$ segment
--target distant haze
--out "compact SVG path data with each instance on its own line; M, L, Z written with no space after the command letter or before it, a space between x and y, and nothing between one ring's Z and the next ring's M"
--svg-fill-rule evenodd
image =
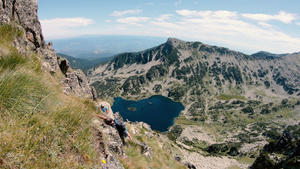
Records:
M52 40L53 44L53 47L57 53L61 53L70 55L74 57L83 58L108 57L119 53L128 52L136 52L151 48L159 45L166 42L168 38L157 37L135 36L82 36L80 37Z

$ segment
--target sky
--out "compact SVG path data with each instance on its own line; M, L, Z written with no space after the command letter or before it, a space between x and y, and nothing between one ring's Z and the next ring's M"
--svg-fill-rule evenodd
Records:
M300 0L84 0L38 0L39 6L38 13L39 19L42 25L43 34L46 40L60 39L88 35L128 35L141 36L164 37L171 37L180 39L186 41L196 41L211 45L219 46L242 52L248 54L252 54L261 51L265 51L278 54L285 53L292 53L300 51Z

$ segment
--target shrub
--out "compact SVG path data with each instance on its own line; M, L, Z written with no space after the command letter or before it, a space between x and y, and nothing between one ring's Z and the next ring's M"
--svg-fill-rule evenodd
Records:
M241 110L245 113L249 113L250 114L254 113L254 109L251 107L249 106L244 108Z

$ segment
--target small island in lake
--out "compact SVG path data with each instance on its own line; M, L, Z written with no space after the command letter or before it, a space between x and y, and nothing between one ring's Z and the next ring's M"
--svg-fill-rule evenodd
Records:
M175 102L169 98L159 95L155 95L145 99L137 101L130 100L126 100L120 97L114 98L114 102L112 108L113 112L119 112L123 119L127 119L130 121L141 121L146 123L150 125L152 130L157 130L161 132L167 131L170 126L174 125L174 119L179 116L182 110L184 110L184 106L179 102Z
M136 107L128 107L128 110L131 111L136 111Z

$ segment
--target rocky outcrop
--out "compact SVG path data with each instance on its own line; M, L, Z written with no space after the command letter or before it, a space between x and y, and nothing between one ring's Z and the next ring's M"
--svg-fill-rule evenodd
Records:
M19 53L25 56L31 55L32 52L38 54L42 63L42 67L45 72L49 72L53 74L60 72L64 74L66 78L62 80L65 86L64 92L68 94L73 93L81 97L85 97L90 98L95 100L97 95L95 89L90 87L88 83L85 75L79 70L74 71L70 68L69 63L66 59L62 59L61 57L57 55L52 47L52 43L45 43L44 37L43 37L41 25L39 21L37 13L38 7L38 0L0 0L0 25L6 24L10 24L17 27L24 32L21 37L17 37L13 42Z
M36 48L45 47L45 43L40 23L38 19L37 11L38 9L38 1L36 0L3 0L1 1L0 2L0 11L1 15L0 18L0 22L6 24L11 24L11 23L20 25L24 28L26 36L29 41L33 43Z
M264 168L286 168L290 169L297 168L300 166L300 127L299 125L295 125L293 126L289 126L283 133L279 140L273 141L271 142L263 148L259 156L254 163L251 168L255 169Z
M64 87L65 85L64 91L67 95L68 94L74 93L75 95L82 96L96 100L96 97L95 90L92 86L91 88L88 83L85 75L82 71L82 70L79 69L66 74L65 73L66 77L63 81Z
M141 148L141 154L149 158L152 158L152 148L150 147L145 143L139 143L139 144Z
M100 154L102 163L101 166L102 169L108 169L113 168L118 169L122 169L124 168L120 162L115 156L114 154L118 155L120 157L126 157L125 152L122 145L122 142L115 128L105 124L103 121L99 120L94 120L94 130L96 134L95 146Z

